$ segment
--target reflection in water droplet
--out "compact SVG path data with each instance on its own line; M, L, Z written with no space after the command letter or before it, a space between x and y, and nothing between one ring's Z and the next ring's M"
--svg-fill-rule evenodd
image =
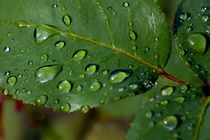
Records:
M68 15L64 15L62 21L63 19L63 21L66 26L70 26L71 22L71 17Z
M98 82L93 82L92 84L91 82L90 89L92 92L95 92L101 89L101 84Z
M72 86L70 82L66 80L61 82L58 84L58 89L63 93L67 93L71 90Z
M62 65L51 65L47 66L44 66L39 68L36 73L36 80L41 83L44 83L54 79L62 70Z
M163 89L162 88L161 94L164 96L170 96L173 92L173 87L167 87Z
M55 45L57 49L61 49L65 46L65 42L61 41L59 41L55 43Z
M127 72L119 70L115 70L117 71L113 71L111 74L109 78L109 82L115 84L123 82L124 80L130 76Z
M72 57L72 60L76 61L80 61L80 60L84 59L87 53L87 51L85 50L79 50L75 52Z
M201 34L191 34L188 36L188 40L187 38L189 45L189 47L195 51L202 54L205 52L206 48L206 44L207 44L205 36L204 36Z
M51 30L47 27L41 26L37 26L34 32L34 36L36 44L37 43L41 43L48 39L50 37L51 37L56 34L55 32Z
M60 106L61 111L65 112L69 112L71 108L71 105L68 103L65 103L61 104L61 108Z
M10 77L7 79L8 86L9 85L10 86L14 86L16 84L17 80L18 79L14 76Z
M174 130L177 126L178 122L176 117L174 116L166 116L168 117L164 118L163 123L165 128L169 130Z
M35 104L40 105L44 105L47 101L47 96L43 95L44 96L38 96L35 100Z
M91 74L90 75L95 73L97 70L97 65L93 64L88 65L85 69L85 71L87 74Z

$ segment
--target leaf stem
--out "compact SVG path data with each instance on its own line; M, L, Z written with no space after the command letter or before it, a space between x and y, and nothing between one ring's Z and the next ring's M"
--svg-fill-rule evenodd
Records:
M168 79L177 83L184 84L187 82L180 80L176 78L164 71L165 70L160 69L159 73Z

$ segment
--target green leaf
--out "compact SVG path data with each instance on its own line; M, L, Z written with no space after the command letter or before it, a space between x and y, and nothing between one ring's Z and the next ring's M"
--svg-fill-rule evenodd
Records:
M30 0L23 0L19 1L15 0L4 1L0 1L0 57L1 61L0 66L0 87L5 88L4 93L8 93L17 99L22 100L26 103L32 103L62 111L69 112L81 109L86 112L90 107L98 106L99 104L121 99L128 96L145 92L153 86L159 74L159 73L166 63L170 52L170 38L168 26L164 15L156 3L149 0L129 0L126 2L123 0L97 0L82 0L38 0L34 1Z
M147 103L141 106L139 112L133 122L129 131L127 138L129 140L151 140L155 138L157 140L181 139L186 140L196 140L199 136L201 137L203 124L207 126L208 121L203 122L203 119L206 113L207 108L209 103L209 99L206 99L201 88L185 84L171 87L169 86L162 88L158 94L153 95L149 98Z
M180 55L189 67L204 80L206 81L210 80L210 62L209 64L210 56L210 23L210 4L209 0L184 0L179 7L176 14L174 30L175 30L175 39L179 53Z

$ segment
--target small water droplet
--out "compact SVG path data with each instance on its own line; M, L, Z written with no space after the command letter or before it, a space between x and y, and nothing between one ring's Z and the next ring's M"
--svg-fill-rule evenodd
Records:
M186 100L185 99L184 97L179 97L175 98L175 101L181 103L182 103Z
M162 102L161 100L161 105L167 105L168 104L168 100L163 100Z
M4 89L3 92L4 95L8 95L9 94L9 90L8 89Z
M35 42L39 44L45 41L46 40L50 37L54 36L56 33L48 28L49 27L39 26L37 27L36 28L34 32L34 34Z
M188 90L188 86L186 85L182 85L181 88L181 92L184 93Z
M184 13L180 15L180 19L182 20L186 20L188 17L189 16L185 13Z
M134 31L130 31L130 32L129 36L132 41L136 41L137 37L137 35Z
M90 91L95 92L101 89L101 84L100 83L96 81L96 82L91 83L90 86Z
M208 22L209 20L209 16L202 16L202 21L204 22Z
M95 73L97 70L97 65L93 64L89 64L91 65L87 65L86 69L85 67L85 71L87 74L91 74L90 75Z
M87 54L87 51L85 50L79 50L75 52L72 57L72 60L76 61L80 61L80 60L84 59Z
M44 83L54 79L62 70L62 65L51 65L47 66L44 66L39 68L36 73L36 80L41 83Z
M41 105L44 105L47 101L47 96L45 95L41 95L43 96L38 96L35 100L35 104L43 106Z
M78 92L81 92L82 90L82 86L80 85L79 84L76 88Z
M7 79L8 86L9 85L10 86L14 86L16 84L17 80L18 79L14 76L10 77Z
M102 73L105 77L109 72L109 70L103 70Z
M68 103L62 103L60 109L61 111L65 112L69 112L71 108L71 105Z
M117 71L113 71L110 76L109 78L109 82L114 84L121 83L122 82L130 76L127 72L120 70L115 70Z
M205 12L207 9L207 7L202 7L201 10L201 12Z
M163 123L165 128L169 130L173 130L177 127L178 121L176 117L174 116L166 116L168 117L164 118Z
M122 92L125 91L125 88L120 88L119 87L118 92Z
M128 2L124 2L123 4L123 8L124 6L125 8L129 7L129 3Z
M90 109L89 106L85 106L81 108L81 110L83 113L87 113L89 110Z
M68 15L64 15L62 21L63 19L63 21L66 26L70 26L71 22L71 17Z
M205 36L204 36L201 34L191 34L188 36L188 40L187 38L190 48L199 53L203 54L205 52L206 48L206 42L207 44L206 40Z
M43 54L40 58L40 59L42 62L46 62L48 60L49 56L47 54Z
M167 88L163 88L161 92L162 96L170 96L173 92L173 87L165 87Z
M8 71L4 73L4 76L9 76L10 75L10 71Z
M57 8L57 4L53 4L52 8L53 6L53 8Z
M136 90L138 88L138 84L137 84L131 83L133 84L129 84L129 88L133 90Z
M179 50L179 55L184 56L185 55L185 51L183 50Z
M58 84L58 89L63 93L67 93L71 90L72 86L70 82L66 80L63 81Z
M28 95L31 95L32 92L29 90L25 93Z
M5 47L4 50L4 52L7 52L5 53L10 52L10 47Z
M57 49L61 49L65 46L65 42L63 41L59 41L55 43L55 45Z
M147 111L149 112L146 112L145 117L146 115L146 118L150 119L152 117L153 113L151 111Z

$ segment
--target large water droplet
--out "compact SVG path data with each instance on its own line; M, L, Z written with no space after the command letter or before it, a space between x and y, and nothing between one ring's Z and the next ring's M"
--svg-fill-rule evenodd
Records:
M101 84L100 83L96 81L96 82L91 83L90 88L91 91L94 92L95 92L101 89Z
M44 83L54 79L62 70L62 65L51 65L47 66L41 67L37 70L36 76L36 80L41 83Z
M14 86L16 84L17 80L18 79L14 76L10 77L7 79L8 86L9 85L10 86Z
M178 122L176 117L174 116L166 116L168 117L164 118L163 123L165 128L169 130L174 130L177 126Z
M71 17L68 15L64 15L62 21L63 19L63 21L66 26L70 26L71 22Z
M97 65L93 64L88 65L85 69L85 71L87 74L91 74L90 75L95 73L97 70Z
M50 37L51 37L56 34L55 32L46 27L42 26L37 26L39 27L36 27L34 34L35 42L37 43L41 43L48 39Z
M130 76L127 72L120 70L115 70L117 71L113 71L110 76L109 78L109 82L115 84L123 82L124 80Z
M87 53L87 51L85 50L79 50L75 52L72 57L72 60L76 61L80 61L80 60L84 59Z
M61 41L59 41L55 43L55 45L57 49L61 49L65 46L65 42Z
M35 104L40 105L44 105L47 101L47 96L43 95L44 96L38 96L35 100Z
M58 89L63 93L67 93L71 90L72 86L70 82L66 80L61 82L58 84Z
M61 104L61 108L60 106L61 111L65 112L69 112L71 108L71 105L68 103L65 103Z
M205 36L204 36L201 34L191 34L190 36L189 34L187 41L188 39L189 46L190 48L199 53L203 54L205 52L206 48L206 40Z
M162 88L161 94L164 96L170 96L173 92L173 87L167 87L163 89Z

